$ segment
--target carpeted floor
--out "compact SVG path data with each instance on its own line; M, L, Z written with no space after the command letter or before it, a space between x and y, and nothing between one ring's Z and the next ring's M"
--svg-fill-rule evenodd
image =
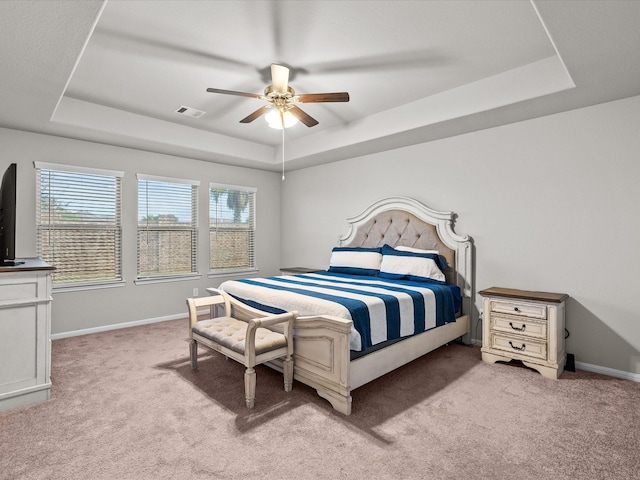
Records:
M353 415L346 417L336 412L310 388L295 381L293 392L284 393L281 375L266 367L258 367L256 407L248 411L244 405L243 366L217 354L201 352L200 369L192 373L188 363L187 325L181 320L53 341L52 398L48 402L0 413L0 479L155 479L335 479L358 478L393 479L634 479L640 476L640 384L586 372L565 372L559 381L549 380L519 365L482 364L479 349L457 345L446 346L353 392Z

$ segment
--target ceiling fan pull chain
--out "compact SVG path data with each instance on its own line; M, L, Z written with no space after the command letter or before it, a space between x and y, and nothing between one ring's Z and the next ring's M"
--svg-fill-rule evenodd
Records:
M286 180L285 179L284 167L285 155L284 150L285 142L284 138L285 134L285 128L283 128L282 131L282 181Z

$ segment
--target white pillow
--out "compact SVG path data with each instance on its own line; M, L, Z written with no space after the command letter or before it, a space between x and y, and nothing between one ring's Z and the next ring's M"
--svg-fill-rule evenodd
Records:
M404 251L416 253L435 254L439 254L439 250L426 250L412 247L404 246L396 246L395 249L399 251Z
M380 248L359 248L337 247L332 250L330 261L329 271L338 273L342 273L366 275L376 275L379 273L382 256Z
M406 251L400 251L385 244L382 249L382 260L380 268L380 276L385 278L404 279L419 281L430 279L441 281L445 281L445 277L439 266L439 263L443 264L443 269L447 263L436 254L424 253L418 253Z
M429 258L413 257L389 255L384 255L382 261L380 269L380 276L404 277L414 280L419 280L424 278L441 281L445 281L445 276L436 264L434 260Z

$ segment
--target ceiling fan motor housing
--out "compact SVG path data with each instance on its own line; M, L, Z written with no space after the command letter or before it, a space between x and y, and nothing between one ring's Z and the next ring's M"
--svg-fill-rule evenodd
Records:
M280 98L287 99L291 99L295 96L295 92L293 88L289 86L287 87L287 91L283 92L277 91L273 85L270 85L265 88L264 93L265 97L272 99Z

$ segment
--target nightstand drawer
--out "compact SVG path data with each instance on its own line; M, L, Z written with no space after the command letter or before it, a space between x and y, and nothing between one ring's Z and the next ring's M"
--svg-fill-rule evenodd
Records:
M494 331L499 331L518 335L546 340L547 336L547 321L536 321L525 317L506 315L496 314L491 316L491 329Z
M539 359L546 360L547 356L547 351L546 342L542 341L538 341L496 333L491 335L491 348L508 352L512 355L525 356Z
M490 301L490 308L491 312L501 313L513 315L518 315L532 318L545 319L547 318L547 307L543 304L527 303L518 301L498 300L494 299Z

